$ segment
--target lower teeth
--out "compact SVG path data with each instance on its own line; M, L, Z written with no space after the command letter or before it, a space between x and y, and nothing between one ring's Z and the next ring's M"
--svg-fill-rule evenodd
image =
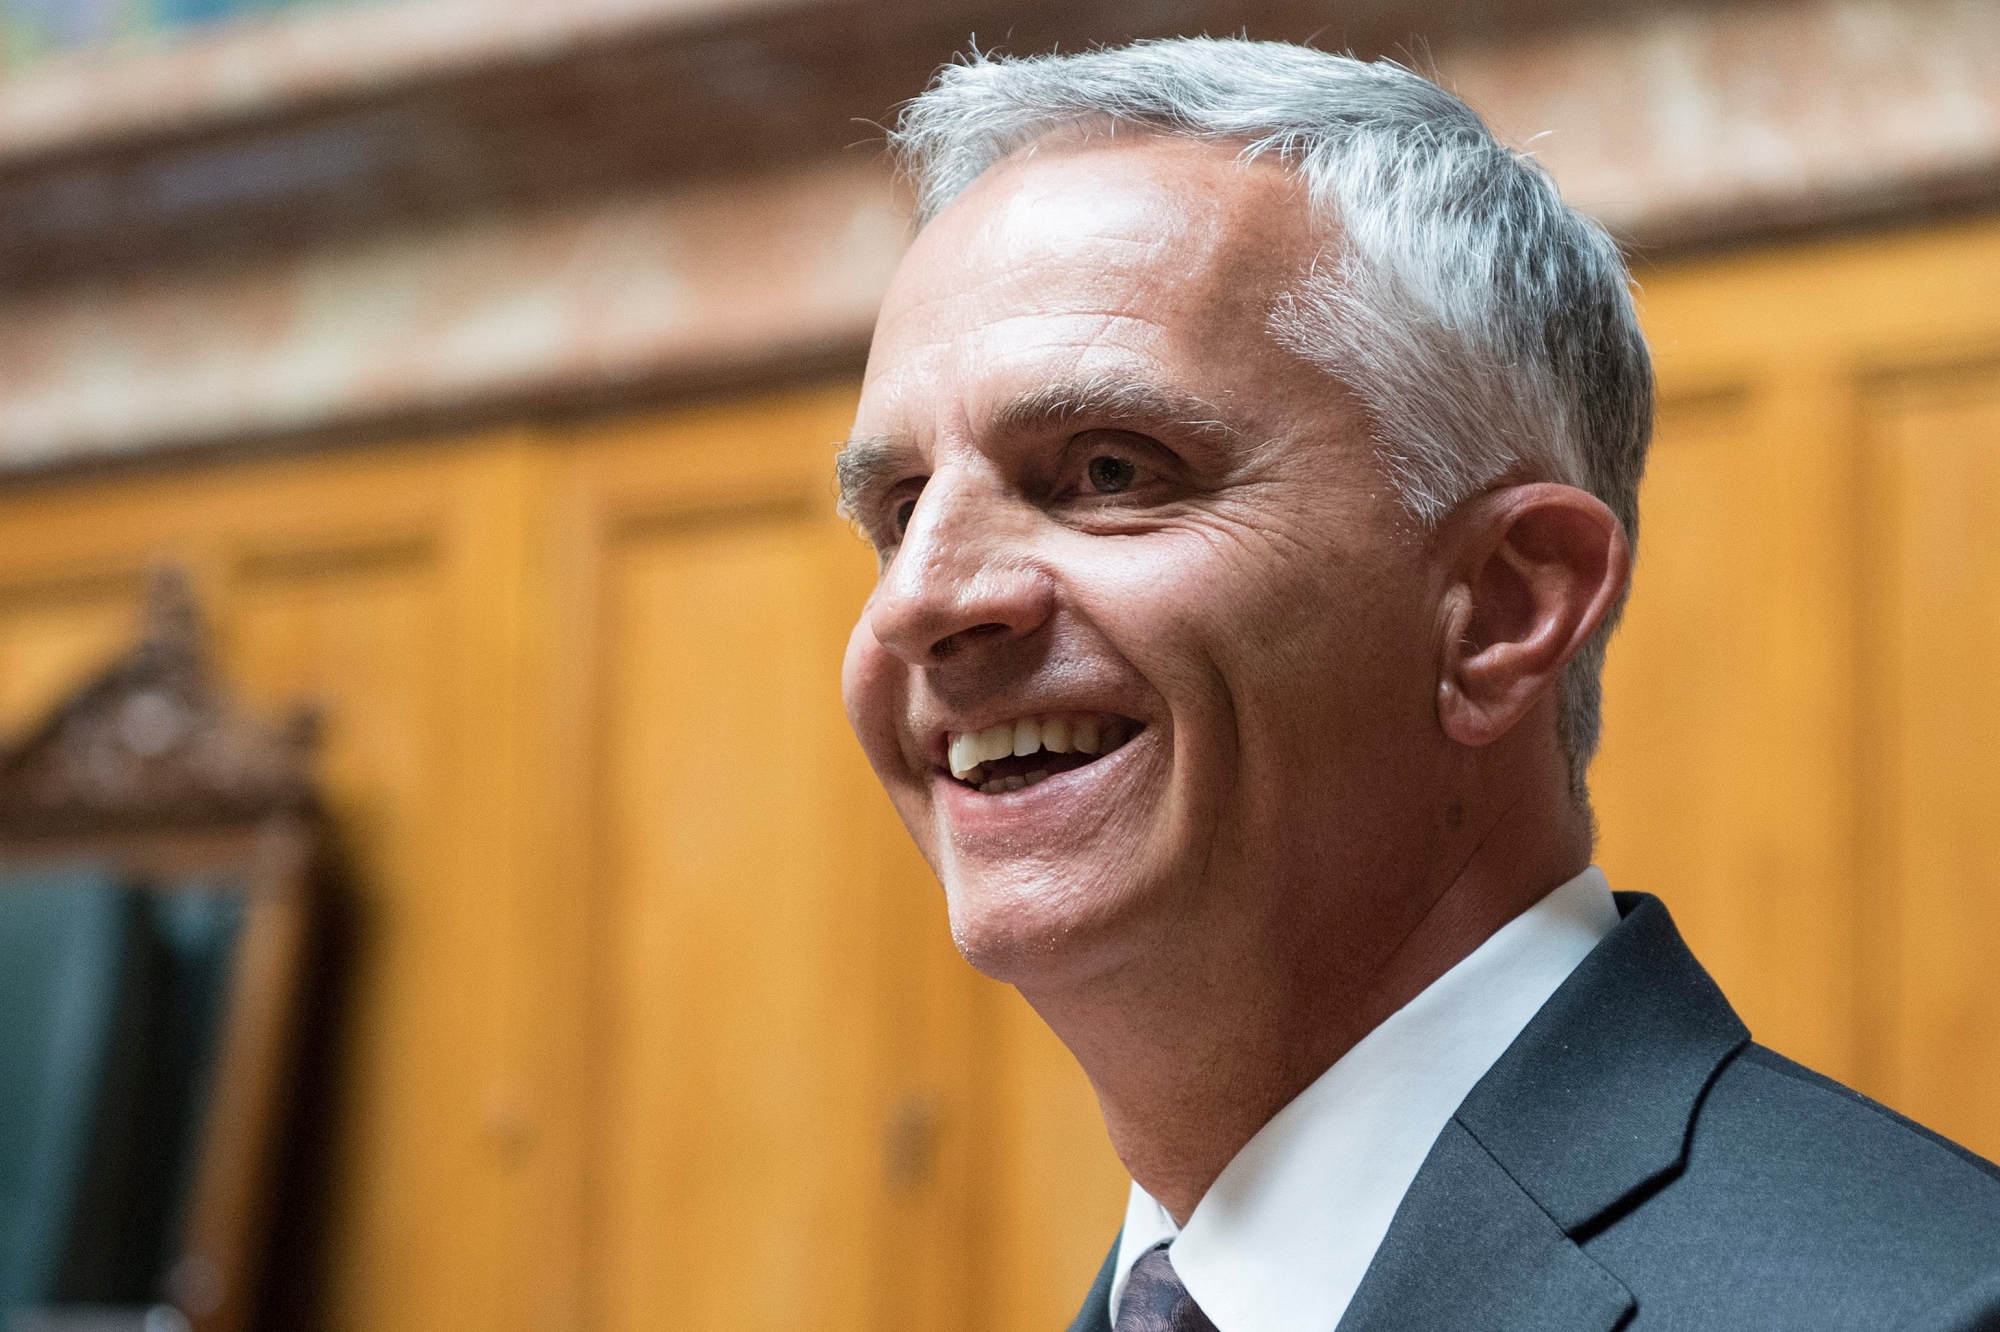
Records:
M981 784L978 788L982 793L989 794L1009 793L1020 790L1047 779L1051 774L1046 770L1037 770L1022 776L1012 776L994 779Z

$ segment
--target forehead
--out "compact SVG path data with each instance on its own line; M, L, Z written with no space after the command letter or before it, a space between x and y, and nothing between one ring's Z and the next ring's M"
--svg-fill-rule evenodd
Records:
M859 428L921 432L966 420L1048 382L1109 378L1168 384L1198 395L1255 391L1257 378L1293 368L1264 331L1272 301L1310 264L1320 242L1298 183L1274 160L1243 161L1237 146L1158 136L1123 136L1032 144L986 172L920 234L887 293L872 348Z

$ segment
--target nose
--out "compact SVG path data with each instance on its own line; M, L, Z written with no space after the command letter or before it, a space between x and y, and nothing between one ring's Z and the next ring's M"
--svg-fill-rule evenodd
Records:
M1017 640L1037 631L1051 616L1055 599L1050 581L1031 559L1033 513L1027 506L1011 502L1003 487L979 478L941 473L932 476L919 497L899 547L883 573L865 613L870 631L883 648L912 665L934 666L963 653Z

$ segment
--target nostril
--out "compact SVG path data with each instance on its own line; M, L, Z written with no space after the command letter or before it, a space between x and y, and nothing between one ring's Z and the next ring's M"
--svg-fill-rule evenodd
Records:
M979 639L1008 632L1007 626L996 621L976 625L949 635L933 644L931 648L932 657L944 659Z

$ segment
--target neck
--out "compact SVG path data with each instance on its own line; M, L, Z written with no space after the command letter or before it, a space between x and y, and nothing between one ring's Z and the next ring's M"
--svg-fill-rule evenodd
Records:
M1284 899L1309 909L1178 924L1139 961L1082 984L1022 991L1081 1064L1096 1090L1112 1143L1134 1179L1182 1225L1231 1159L1276 1114L1361 1039L1512 919L1586 866L1590 850L1587 814L1525 820L1515 806L1484 831L1457 869L1438 871L1378 912L1338 895L1292 891ZM1244 900L1218 891L1207 900Z

